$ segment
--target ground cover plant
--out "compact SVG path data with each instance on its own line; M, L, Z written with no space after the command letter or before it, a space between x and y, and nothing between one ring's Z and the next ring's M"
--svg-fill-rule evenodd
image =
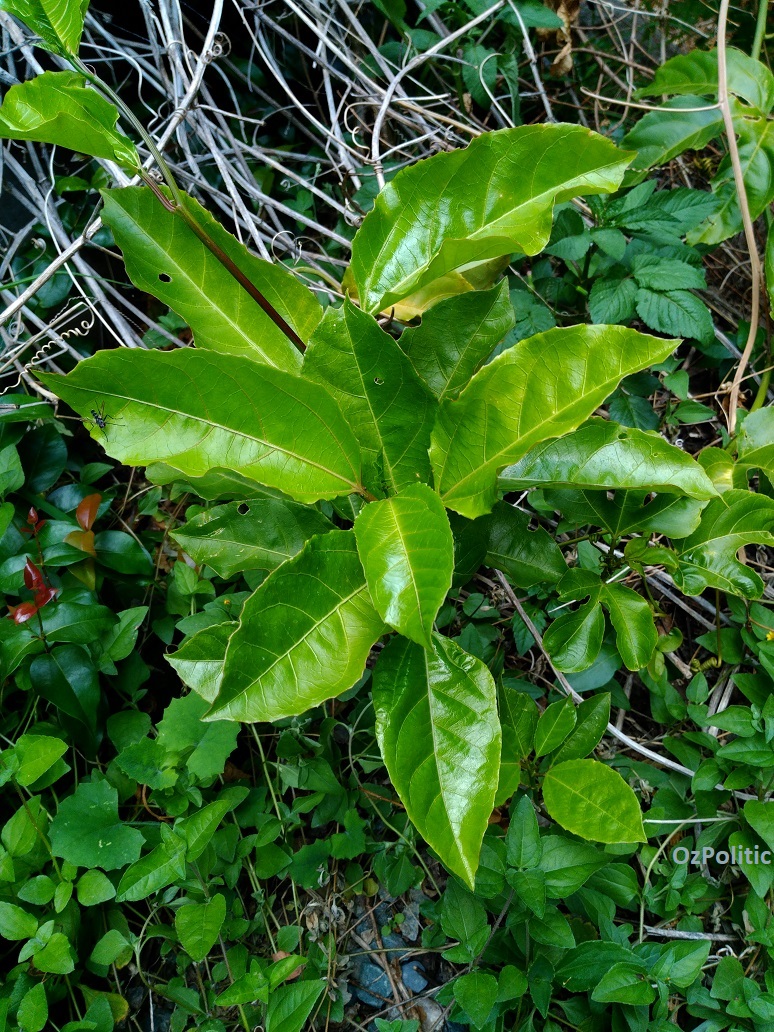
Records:
M68 148L105 162L113 177L82 180L101 200L102 244L159 309L140 346L67 352L54 372L37 352L2 401L1 577L10 608L2 626L5 822L0 833L0 929L7 946L0 1012L9 1029L236 1028L514 1029L767 1029L772 1023L773 754L774 619L765 601L774 522L774 423L767 403L769 345L757 314L762 283L755 224L774 198L767 137L774 79L761 57L765 25L758 16L750 55L726 46L724 8L717 46L666 59L638 96L677 96L612 137L568 121L506 126L384 174L352 236L349 261L315 266L310 287L285 265L257 255L187 192L135 109L79 53L87 6L4 0L56 68L8 88L0 108L1 137ZM704 267L708 254L742 230L749 249L753 299L737 365L718 344ZM651 170L716 140L725 146L708 191L660 184ZM507 59L470 36L463 82L483 107L500 78L520 101ZM511 5L504 36L531 26L559 30L552 11ZM377 8L400 38L433 50L401 8ZM728 379L722 425L694 387ZM750 360L758 363L756 391L743 392Z

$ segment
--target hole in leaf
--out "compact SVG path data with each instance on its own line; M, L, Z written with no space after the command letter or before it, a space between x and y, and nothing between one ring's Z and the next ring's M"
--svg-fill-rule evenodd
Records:
M374 383L377 385L382 385L384 384L384 380L380 377L378 377L378 376L374 378Z
M166 273L159 273L158 279L162 282L167 283L171 282L171 276Z
M241 515L245 515L249 513L251 508L249 506L245 501L238 506L237 511Z

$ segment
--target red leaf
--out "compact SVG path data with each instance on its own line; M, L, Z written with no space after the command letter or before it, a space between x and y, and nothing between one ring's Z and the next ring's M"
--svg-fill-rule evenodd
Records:
M44 586L35 592L34 601L37 608L39 609L55 598L58 590L48 586Z
M28 601L17 606L8 606L10 615L16 624L20 624L32 618L38 611L38 606L34 603Z
M28 589L36 591L46 587L45 581L41 572L29 558L27 558L24 570L24 584Z
M84 531L90 530L96 518L102 498L101 494L96 493L87 496L78 505L76 511L76 519Z

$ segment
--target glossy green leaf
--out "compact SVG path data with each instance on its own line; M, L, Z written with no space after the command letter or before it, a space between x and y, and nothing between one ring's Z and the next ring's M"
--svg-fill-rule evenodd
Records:
M41 45L55 53L77 55L89 0L2 0L0 8L17 17L34 33L41 38Z
M138 859L144 840L142 834L121 821L118 814L118 792L107 781L81 782L73 794L62 801L50 827L51 848L54 855L82 867L114 870Z
M747 414L737 433L737 468L741 466L746 471L761 470L769 480L774 481L774 407L768 406Z
M181 946L195 962L200 962L207 956L217 940L226 915L226 900L222 893L217 893L204 903L188 903L179 908L175 913L174 924Z
M162 462L178 469L185 476L202 476L215 467L226 467L266 485L285 491L298 501L310 502L359 490L360 458L357 442L330 394L321 386L246 359L190 348L167 352L122 349L101 352L82 362L67 376L40 373L40 379L85 418L103 405L111 420L104 436L97 426L91 432L115 458L133 466Z
M235 621L227 620L222 623L203 628L195 634L173 653L164 656L184 683L208 702L214 702L221 684L226 650L230 636L236 629L237 625Z
M532 449L516 464L505 469L499 477L498 487L506 493L532 487L567 486L610 490L623 488L679 493L698 499L707 499L715 495L716 491L703 469L690 455L666 441L659 434L622 426L599 418L592 418L583 426L559 439L545 442Z
M540 862L543 850L534 805L527 796L522 796L513 810L505 839L507 864L518 869L534 869Z
M592 664L599 653L604 635L605 623L603 612L597 602L593 600L582 605L575 612L568 612L555 619L543 636L544 645L554 665L560 670L570 673L588 669Z
M381 654L374 675L373 697L377 718L377 736L389 775L414 825L449 868L473 888L482 839L492 810L498 780L501 740L494 680L484 664L447 639L435 634L431 651L401 638L394 638Z
M676 347L676 341L654 338L623 327L581 325L551 330L518 343L476 374L458 399L442 403L432 438L431 457L436 487L447 506L471 518L489 511L496 500L496 477L503 468L514 463L542 441L575 430L601 404L624 377L666 357Z
M60 738L46 735L24 734L18 738L14 747L14 753L19 766L14 776L17 783L25 788L31 785L50 769L67 750L67 743Z
M774 198L774 123L766 116L751 118L746 109L737 111L734 124L738 139L738 149L750 214L753 220L759 217ZM717 244L742 231L743 225L730 158L726 156L719 166L711 184L716 204L715 210L704 223L688 234L687 241L691 244Z
M297 714L349 689L362 674L371 647L386 629L371 601L352 531L334 531L310 540L296 557L276 569L245 603L239 625L229 641L220 691L205 719L266 721Z
M617 490L613 496L602 490L558 490L550 488L544 491L545 500L569 520L580 526L586 525L603 528L618 538L635 531L644 533L651 532L681 537L691 534L698 525L707 502L679 495L661 494L652 499L644 490Z
M487 565L504 573L512 584L525 589L543 583L555 583L566 572L567 567L560 548L549 534L541 528L531 531L529 527L530 517L508 503L502 502L497 504L485 523L488 535L485 561Z
M186 861L193 862L199 858L212 838L224 816L233 808L233 802L229 799L219 799L202 807L175 825L175 831L183 836L186 842Z
M638 670L646 666L652 656L658 640L658 633L653 622L653 614L647 601L637 591L619 584L603 584L601 596L602 603L607 610L616 633L616 646L628 670Z
M657 69L651 83L637 90L635 97L671 95L710 95L716 99L718 91L718 64L717 49L709 51L694 50L687 54L680 54L668 60ZM733 47L728 47L726 53L728 89L730 93L748 101L751 105L766 113L774 106L774 76L766 65Z
M146 186L101 191L104 200L103 221L110 227L122 252L131 281L169 306L189 324L197 347L239 355L291 372L301 370L302 354L177 213L169 212ZM226 230L194 199L184 194L184 203L189 213L306 343L323 314L314 294L282 265L260 259Z
M88 652L82 645L67 644L54 647L51 651L35 657L30 667L30 676L35 690L56 706L59 711L74 721L83 730L82 739L92 749L96 746L101 696L98 673Z
M72 71L47 72L11 88L5 94L0 110L0 138L26 140L54 144L75 151L114 161L126 168L134 170L141 164L133 142L115 129L118 113L117 109L94 90L86 86L86 79Z
M766 843L770 848L774 850L774 801L763 802L756 800L750 800L745 803L743 808L744 816L749 824Z
M38 927L38 921L34 916L15 904L3 901L0 905L0 934L5 940L16 941L29 938L35 935Z
M396 497L366 505L355 522L354 531L371 598L378 613L385 622L410 639L429 648L434 620L451 586L454 563L454 549L451 531L444 507L437 495L423 484L414 484Z
M685 96L672 99L659 108L644 115L627 134L621 144L638 152L632 164L632 170L643 174L647 169L665 164L686 150L700 150L723 132L723 121L719 109L685 111L681 109L708 107L706 100L699 96Z
M307 1021L322 993L326 983L322 979L312 981L303 981L279 987L271 993L267 1009L266 1024L266 1032L301 1032L307 1025Z
M646 842L639 803L633 791L620 774L604 764L591 759L576 759L557 764L548 771L543 782L544 802L549 815L566 830L584 839L607 843Z
M675 543L679 565L672 575L681 590L690 595L699 594L709 586L751 599L761 597L764 586L759 574L738 559L737 552L746 545L759 544L769 546L774 545L774 502L769 498L746 491L730 490L711 502L703 512L699 528L689 536Z
M514 325L515 317L509 294L507 281L503 280L499 285L488 291L469 292L442 301L423 314L420 326L406 328L398 342L417 373L439 400L457 396L471 377L483 364Z
M617 1003L635 1006L645 1006L651 1004L656 998L656 988L651 985L647 977L638 966L626 962L615 964L601 976L592 993L592 999L599 1003Z
M433 156L399 172L382 191L353 240L352 269L362 308L370 313L384 310L447 274L475 263L522 251L534 255L544 247L550 236L553 205L576 196L612 192L618 187L630 157L607 140L577 125L535 125L481 134L467 148ZM530 169L529 175L513 175L521 167Z
M609 720L611 697L609 693L593 695L579 703L576 709L576 725L557 750L552 759L553 764L557 764L568 760L584 758L595 748L605 731Z
M324 385L334 396L360 443L367 464L372 467L369 486L379 494L383 494L382 479L387 490L396 492L407 486L429 480L428 447L437 404L394 339L381 328L375 320L347 301L341 309L329 308L305 356L303 376Z
M535 732L535 755L539 757L551 752L559 746L573 729L576 723L576 711L574 701L568 696L547 706L540 716Z
M248 570L262 570L269 572L298 553L309 538L334 528L332 523L317 510L291 502L272 498L257 498L242 502L233 502L202 511L171 534L198 565L208 565L220 576L227 579Z
M185 877L185 863L186 845L185 840L172 834L169 838L129 866L122 876L118 886L116 900L120 902L141 900L172 883Z

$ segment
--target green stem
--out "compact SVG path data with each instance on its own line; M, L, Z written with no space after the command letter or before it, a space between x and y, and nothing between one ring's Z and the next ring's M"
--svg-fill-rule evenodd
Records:
M759 0L754 39L752 46L751 55L755 60L759 60L765 33L769 0Z

